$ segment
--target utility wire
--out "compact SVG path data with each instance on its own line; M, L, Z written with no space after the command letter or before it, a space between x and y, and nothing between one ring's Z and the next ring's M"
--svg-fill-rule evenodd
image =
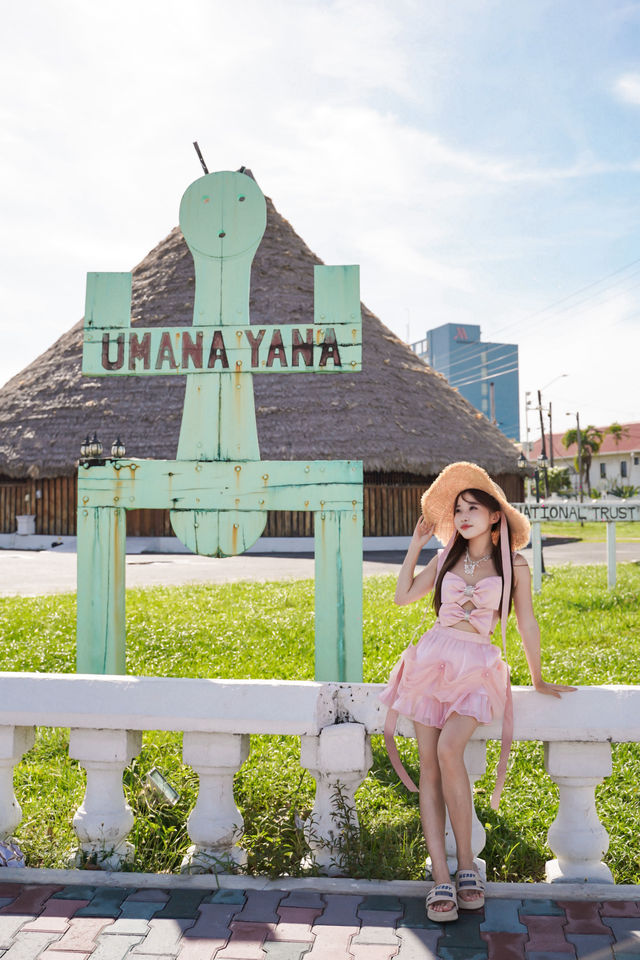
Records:
M597 306L599 301L601 304L603 296L605 303L607 298L604 295L615 289L614 297L617 293L628 293L640 287L640 281L629 286L622 287L618 290L615 290L619 283L613 284L597 293L592 297L585 298L573 304L570 304L550 316L545 322L556 319L558 315L564 314L586 306L587 309L592 306ZM506 344L495 344L487 347L486 353L488 354L512 345ZM640 273L640 266L638 266L629 277L625 278L623 282L626 283L633 278L634 275ZM461 363L466 363L465 357L449 365L449 370ZM635 314L613 322L611 325L617 324L633 318L636 314ZM493 333L492 336L507 328L503 327ZM576 315L579 316L585 312L584 308ZM525 320L520 321L515 321L515 324L528 322ZM544 312L551 308L549 307L539 312ZM581 291L577 291L573 296ZM602 282L597 280L595 283ZM476 364L479 368L480 363ZM564 298L565 301L570 298ZM482 346L482 344L477 345Z
M488 380L493 379L518 371L518 366L516 365L491 376L478 379L474 379L467 381L462 381L450 385L456 388Z
M516 358L505 358L505 363L495 365L490 372L484 373L477 377L475 371L461 372L459 380L451 379L449 381L450 385L457 386L461 383L467 383L480 382L490 380L495 376L507 369L518 369L518 363Z
M450 373L454 367L470 363L473 365L468 369L479 368L486 362L479 353L485 354L487 359L497 351L508 352L512 353L518 349L518 344L498 344L486 345L480 342L474 342L472 345L479 348L478 352L474 352L472 356L468 357L462 357L458 360L455 360L447 366ZM460 372L466 375L467 370Z
M525 323L539 316L572 299L582 293L631 268L640 263L640 258L636 258L625 265L617 269L563 297L534 312L519 320L513 321L497 329L494 333L494 335L521 323Z
M458 372L463 376L468 376L477 371L480 372L487 363L490 356L499 351L505 352L505 348L517 348L516 344L484 344L480 341L472 342L467 346L476 346L471 364L469 357L462 357L449 364L447 370L447 378L451 377L453 369L465 364L465 369ZM640 287L640 281L629 286L615 290L621 285L619 281L596 293L594 297L588 297L576 303L568 305L550 316L545 322L556 319L558 314L565 314L581 307L588 309L597 305L598 301L607 300L606 294L614 290L613 297L619 293L627 293ZM603 282L607 278L624 270L640 262L640 258L626 266L583 288L557 302L562 303L583 291ZM624 323L635 318L640 314L637 312L609 323L609 327ZM623 283L627 283L635 274L640 272L639 265L629 277L624 278ZM514 321L510 326L528 321ZM537 313L545 312L555 305L550 306ZM578 316L584 313L584 309L579 311ZM502 326L496 333L507 328ZM488 378L482 375L479 380ZM480 351L484 356L480 356Z

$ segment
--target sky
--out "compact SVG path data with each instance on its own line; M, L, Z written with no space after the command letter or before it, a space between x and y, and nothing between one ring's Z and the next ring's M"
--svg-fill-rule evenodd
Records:
M303 0L114 0L100 4L77 0L3 0L0 42L0 385L23 369L83 315L86 271L130 270L177 224L180 195L202 172L191 141L198 140L210 171L250 167L263 191L325 263L360 263L362 300L399 336L411 342L442 323L480 324L483 340L519 344L522 431L528 394L530 438L537 436L537 389L545 406L552 401L554 431L569 429L579 412L581 425L640 421L639 360L640 339L640 3L623 0Z

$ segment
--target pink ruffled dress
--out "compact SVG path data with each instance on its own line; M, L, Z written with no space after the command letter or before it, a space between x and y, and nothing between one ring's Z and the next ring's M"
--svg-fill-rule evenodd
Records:
M467 585L463 579L448 571L443 578L441 594L442 602L436 624L421 637L418 643L407 648L394 667L387 685L380 698L382 702L402 715L422 724L441 728L453 712L474 718L482 723L487 723L504 712L507 667L490 638L497 623L503 582L499 576L486 577L474 585ZM479 633L473 633L455 628L462 621L468 621ZM474 605L471 610L463 608L469 601Z
M508 700L508 729L503 731L503 746L508 750L511 734L511 708L509 668L490 639L498 621L503 586L501 576L489 576L470 586L459 576L449 571L443 577L441 589L441 605L437 621L419 640L416 645L411 644L403 653L393 669L388 683L380 696L381 702L389 707L385 733L389 753L396 771L409 789L417 789L402 766L393 739L398 713L416 722L441 729L452 713L473 717L481 723L488 723L504 715ZM459 629L455 626L463 621L470 623L478 633Z

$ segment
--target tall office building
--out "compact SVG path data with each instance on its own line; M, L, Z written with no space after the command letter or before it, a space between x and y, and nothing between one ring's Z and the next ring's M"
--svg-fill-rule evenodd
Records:
M425 339L412 343L411 348L434 369L443 374L452 386L457 387L461 394L489 419L494 419L500 430L508 437L515 440L520 440L518 399L519 391L518 346L514 344L488 343L480 341L480 325L460 325L448 323L427 331Z

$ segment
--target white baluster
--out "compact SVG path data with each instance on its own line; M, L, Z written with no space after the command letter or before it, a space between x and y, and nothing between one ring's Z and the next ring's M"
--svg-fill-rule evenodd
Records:
M601 861L609 846L608 834L599 820L595 804L595 786L612 773L611 747L608 742L568 742L550 742L545 744L545 765L550 777L559 785L560 799L558 814L548 833L548 843L557 858L546 863L546 881L583 882L613 882L612 871Z
M355 793L367 774L372 764L370 741L364 725L356 723L343 723L324 727L318 736L301 736L301 765L309 769L316 782L316 796L311 816L305 825L305 835L317 863L329 875L336 876L341 874L339 863L340 839L346 827L358 829L359 825L355 805Z
M141 749L141 733L136 731L97 729L70 729L69 755L80 762L85 769L87 778L85 796L73 819L73 826L80 842L80 847L75 860L78 865L90 858L95 860L103 869L119 869L124 863L132 860L134 855L133 845L125 840L134 824L133 812L125 800L122 781L123 770Z
M0 727L0 839L9 838L22 819L22 811L15 796L13 784L13 774L14 768L24 754L33 746L35 739L35 731L33 727L4 726Z
M181 867L182 873L199 873L225 871L235 864L245 864L246 852L237 845L243 830L243 818L235 803L233 788L234 776L249 755L249 739L248 735L224 733L185 732L183 738L183 761L195 769L199 776L199 788L197 802L188 820L188 833L193 842L184 859Z

